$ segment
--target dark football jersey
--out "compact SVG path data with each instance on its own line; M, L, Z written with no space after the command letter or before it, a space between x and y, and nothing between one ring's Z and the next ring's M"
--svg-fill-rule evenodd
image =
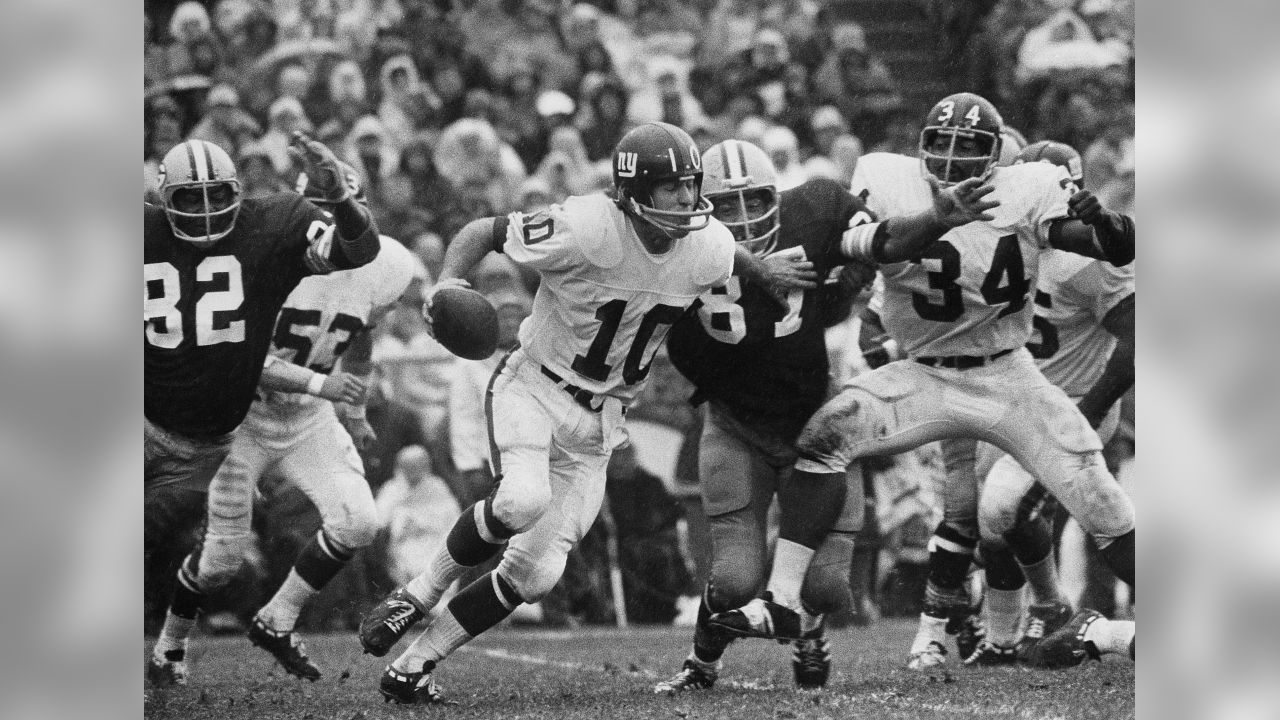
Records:
M828 359L825 344L825 320L829 318L821 304L832 299L822 288L791 292L784 307L759 287L736 277L702 297L697 312L685 316L669 333L669 354L676 368L698 388L696 396L724 403L739 420L791 442L825 398L828 381ZM779 194L780 229L774 254L793 254L812 261L821 278L833 268L848 261L840 251L842 235L850 226L872 221L861 200L830 179L815 179Z
M204 437L229 433L241 423L254 397L277 317L290 292L310 271L304 261L308 246L327 232L332 220L297 193L285 192L263 198L243 200L234 229L208 250L174 237L162 207L144 205L144 377L146 417L162 427L184 435Z

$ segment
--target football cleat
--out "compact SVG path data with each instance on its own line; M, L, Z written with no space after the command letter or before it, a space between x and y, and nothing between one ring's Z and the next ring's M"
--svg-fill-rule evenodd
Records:
M399 587L366 614L361 623L359 630L359 637L365 653L380 657L385 656L396 643L405 636L413 625L425 618L426 614L418 601L403 587Z
M147 681L153 686L157 687L178 686L186 686L188 679L184 650L178 649L166 652L163 658L157 658L154 654L150 657L147 665L146 674Z
M702 663L692 658L686 658L680 671L670 679L660 682L654 686L654 693L672 695L688 690L703 690L712 688L718 677L718 672L721 666L721 662L709 663Z
M739 637L751 637L777 640L781 642L799 640L803 638L801 630L801 618L798 612L772 601L772 595L767 591L763 597L754 599L747 604L739 608L711 615L708 621L709 626Z
M379 691L386 702L395 702L399 704L420 705L443 703L443 698L439 688L432 679L432 672L435 667L435 662L425 661L421 672L403 673L388 665L385 669L379 685Z
M318 667L312 663L306 652L305 646L291 631L281 632L270 629L260 618L255 617L247 634L250 641L256 646L269 652L289 674L314 682L323 675Z
M976 648L963 662L966 666L989 666L1012 665L1016 664L1019 657L1016 647L1002 646L983 639Z
M1054 632L1043 637L1031 650L1027 659L1028 663L1036 667L1054 669L1072 667L1080 664L1086 659L1101 660L1101 654L1093 643L1085 640L1086 631L1095 622L1103 618L1102 614L1094 610L1085 608L1075 614L1060 628Z
M1050 601L1031 605L1028 611L1027 625L1022 637L1018 642L1016 646L1019 657L1025 660L1030 657L1035 647L1042 639L1065 625L1072 617L1072 608L1067 603Z
M820 689L825 686L829 677L831 664L830 657L830 646L820 626L809 637L793 642L792 666L796 686L801 689Z

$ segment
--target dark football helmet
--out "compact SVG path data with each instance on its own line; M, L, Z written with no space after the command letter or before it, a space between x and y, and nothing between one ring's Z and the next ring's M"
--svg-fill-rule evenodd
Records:
M687 132L669 123L654 122L641 125L629 131L619 142L614 152L613 176L616 201L624 211L667 232L681 235L704 228L709 223L713 206L701 193L703 174L702 161L696 144ZM659 210L652 205L652 189L660 181L694 179L698 199L693 211Z
M164 156L159 169L159 188L164 209L175 237L202 247L209 247L233 230L241 203L240 185L235 164L223 149L212 143L201 140L187 140L175 146Z
M763 256L774 250L780 226L776 168L765 151L752 143L731 139L714 145L703 154L704 174L702 193L717 207L726 203L737 204L739 221L720 219L734 235L736 241L752 253ZM748 210L748 194L760 196L764 201L764 208L753 213Z
M1079 189L1083 186L1083 165L1081 156L1073 147L1064 143L1048 140L1044 140L1029 145L1021 151L1015 160L1015 164L1027 162L1047 162L1066 169L1071 179Z
M304 171L299 174L295 187L296 191L314 204L327 211L332 211L333 201L329 199L321 189L309 181L307 173ZM343 161L339 160L338 165L352 197L359 203L367 207L368 203L363 184L358 173L354 167Z
M944 98L932 107L926 117L920 137L919 152L924 172L935 178L945 187L976 177L985 177L997 163L1001 153L1003 121L998 111L989 101L973 93L955 93Z

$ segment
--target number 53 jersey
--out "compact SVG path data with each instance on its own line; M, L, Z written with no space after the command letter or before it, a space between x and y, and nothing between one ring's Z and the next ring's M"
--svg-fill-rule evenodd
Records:
M1046 163L1028 163L994 169L988 181L995 189L987 198L1000 202L991 221L972 222L949 231L911 261L880 266L886 287L881 316L886 329L910 356L986 355L1024 345L1031 335L1035 292L1041 254L1047 247L1050 221L1068 216L1069 180L1065 169ZM860 158L852 180L851 192L863 198L869 210L881 219L920 213L932 205L932 191L916 158L888 153L872 153Z
M670 250L657 256L645 250L625 214L606 195L572 196L563 203L531 214L515 213L507 216L503 252L516 261L539 271L541 280L530 316L523 321L519 333L519 343L528 357L569 382L597 395L612 396L629 405L642 388L653 358L669 330L701 294L731 277L735 247L730 231L717 221L674 241Z

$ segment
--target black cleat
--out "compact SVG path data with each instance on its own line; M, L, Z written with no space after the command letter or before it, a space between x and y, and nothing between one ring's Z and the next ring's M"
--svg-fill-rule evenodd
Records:
M959 657L966 660L974 654L985 639L986 631L979 614L980 610L966 607L958 609L959 617L948 621L948 632L954 635ZM950 629L953 622L958 626L958 630L952 633Z
M379 691L386 702L395 702L399 704L414 705L439 704L444 702L439 688L434 682L431 674L435 667L435 662L425 661L421 672L403 673L388 665L385 669L380 682Z
M800 615L796 611L774 602L770 593L766 592L763 597L754 599L742 607L711 615L708 621L710 627L724 631L738 637L751 637L777 640L781 642L799 640L803 639Z
M831 664L829 643L823 633L821 625L806 638L794 642L792 665L796 687L803 689L821 689L825 686L829 677Z
M1071 620L1073 613L1071 606L1065 603L1051 601L1031 605L1028 611L1027 625L1023 635L1016 645L1019 658L1025 662L1029 661L1037 644L1045 637L1057 631Z
M688 690L703 690L712 688L718 677L719 662L707 664L701 663L691 658L686 658L680 671L673 677L654 685L654 693L673 695Z
M321 671L311 661L306 653L305 645L297 639L292 631L280 632L268 628L260 618L255 617L247 634L250 641L256 646L269 652L289 674L314 682L322 676Z
M404 587L399 587L366 614L360 625L359 638L365 653L380 657L385 656L396 643L405 636L413 625L425 618L426 614L418 602Z
M1101 654L1094 644L1084 639L1087 629L1097 620L1104 619L1101 613L1091 609L1082 609L1072 617L1059 629L1040 640L1030 652L1027 661L1031 666L1053 669L1072 667L1080 664L1087 659L1101 660Z

